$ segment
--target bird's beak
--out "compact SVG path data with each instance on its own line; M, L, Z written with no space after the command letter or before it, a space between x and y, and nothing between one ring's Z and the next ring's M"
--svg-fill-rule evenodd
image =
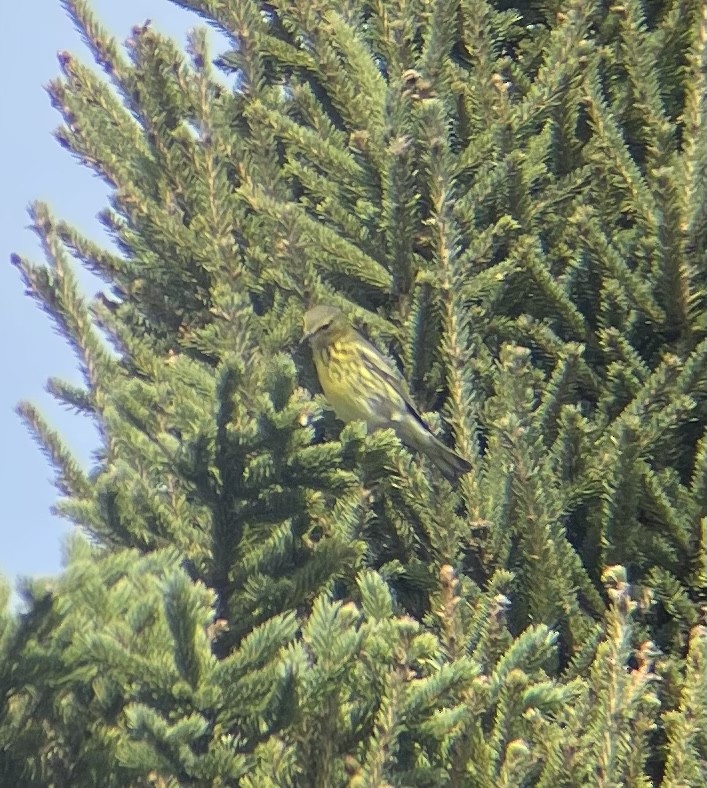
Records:
M300 346L302 345L310 338L311 334L310 332L304 332L298 344Z

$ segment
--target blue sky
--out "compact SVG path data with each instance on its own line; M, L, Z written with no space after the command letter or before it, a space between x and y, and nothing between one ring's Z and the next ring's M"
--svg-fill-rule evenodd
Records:
M13 410L19 400L28 399L37 405L88 469L97 440L91 421L63 410L43 389L47 378L53 375L79 383L80 379L74 357L45 314L24 293L19 274L8 261L14 251L37 262L44 261L36 238L28 228L27 205L36 198L47 202L55 213L91 236L108 243L96 217L107 202L107 190L103 183L58 146L51 133L62 119L51 107L43 86L59 74L56 51L67 50L88 64L91 56L58 0L28 0L16 3L0 1L0 27L5 33L0 51L0 84L4 109L0 132L0 501L0 574L14 583L18 576L56 574L61 568L61 542L70 525L52 516L49 510L56 497L50 467ZM174 6L166 0L92 0L92 8L103 24L121 43L129 37L131 28L150 19L153 27L184 44L187 30L204 24L198 17ZM93 295L101 285L87 274L80 277L88 295Z

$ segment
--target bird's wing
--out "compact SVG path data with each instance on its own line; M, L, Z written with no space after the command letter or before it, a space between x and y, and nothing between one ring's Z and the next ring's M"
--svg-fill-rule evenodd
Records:
M413 401L406 381L395 365L387 359L371 344L362 338L357 345L361 361L372 375L380 378L396 393L402 398L409 412L420 424L425 430L429 429L421 417Z

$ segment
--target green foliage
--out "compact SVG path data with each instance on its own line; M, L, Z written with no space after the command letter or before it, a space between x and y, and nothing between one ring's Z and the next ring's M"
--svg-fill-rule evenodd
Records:
M55 398L95 419L102 440L95 467L86 473L32 404L18 408L56 472L58 511L91 538L72 540L65 573L55 581L26 585L26 612L0 623L0 782L10 785L477 786L702 786L707 762L704 611L707 549L707 16L698 0L510 4L471 0L400 2L393 0L178 0L228 37L233 48L213 59L204 29L191 33L186 51L145 24L121 48L80 0L63 0L106 78L64 52L48 94L63 118L57 140L111 185L111 204L100 216L115 248L108 252L37 203L30 213L49 265L13 258L28 289L76 352L85 385L49 381ZM337 304L400 365L433 429L449 437L474 468L453 488L387 431L367 435L359 423L340 427L323 405L307 352L298 345L302 312L316 301ZM105 293L88 301L76 286L72 257L105 281Z

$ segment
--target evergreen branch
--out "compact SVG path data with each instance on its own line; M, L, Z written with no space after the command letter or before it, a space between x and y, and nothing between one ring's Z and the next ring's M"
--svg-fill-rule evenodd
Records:
M134 275L128 262L123 258L111 253L65 222L60 220L56 224L56 232L59 239L82 264L94 275L98 276L118 290L132 279Z
M58 378L53 377L48 379L46 386L47 392L60 402L73 408L79 413L84 415L95 416L96 410L91 393L82 387L75 386Z
M384 84L365 46L358 38L354 27L349 24L323 1L299 7L284 0L277 0L272 3L283 26L291 35L299 37L300 45L312 53L316 69L315 78L323 94L320 99L330 103L343 126L350 131L365 130L374 142L381 144Z
M247 676L255 669L265 668L277 658L282 650L295 639L299 626L297 619L292 610L268 619L254 628L248 635L241 640L237 648L214 666L212 675L214 686L221 688L223 693L221 701L224 706L228 706L229 696L233 701L239 698L238 683L240 679Z
M516 266L523 265L524 269L530 276L540 295L554 307L563 323L566 330L573 336L579 339L584 338L587 334L586 320L564 289L552 274L547 259L539 245L533 238L527 235L513 250L512 257L517 261Z
M184 573L175 573L165 582L164 595L165 616L171 632L173 643L174 660L178 672L193 690L197 690L210 667L211 657L207 635L207 628L211 620L211 615L204 616L204 602L202 590L195 586Z
M673 622L679 629L681 633L679 640L683 647L689 631L698 623L698 617L691 600L688 592L674 575L661 567L652 567L647 577L646 581L655 597L669 613Z
M391 277L388 271L378 262L365 254L332 230L322 225L309 217L295 205L277 201L266 195L260 187L249 181L242 184L239 190L241 197L255 210L261 211L283 227L292 222L321 254L327 256L327 267L331 267L333 271L355 277L364 284L384 290L390 289Z
M390 141L380 159L380 180L381 188L380 201L381 219L380 224L385 234L385 251L395 275L393 286L397 293L407 293L412 289L414 276L421 263L416 253L416 236L420 212L420 196L418 192L414 168L415 150L411 136L413 122L411 102L403 98L395 104L394 112L388 109L385 116L390 126Z
M511 120L516 137L519 142L536 133L538 128L557 105L568 88L581 79L586 69L586 63L594 48L587 36L593 10L589 4L577 0L571 3L567 13L563 14L551 31L545 45L543 54L545 61L535 76L530 89L512 111Z
M641 450L654 453L668 435L670 430L675 429L686 415L693 411L696 405L694 397L704 378L707 359L707 339L699 344L684 362L674 356L667 355L659 366L655 369L614 422L616 428L627 426L633 430L640 422L641 428L636 435ZM670 398L665 398L668 388L672 389Z
M531 677L552 655L557 639L557 635L544 625L536 625L528 628L517 638L498 661L489 678L489 699L495 699L503 690L510 674L522 666L522 671Z
M705 766L707 753L707 707L704 690L704 677L707 672L707 634L703 625L692 629L681 691L680 703L678 709L666 713L664 717L665 726L668 733L668 751L663 785L667 788L678 788L678 786L697 786L704 783L707 773Z
M413 43L417 26L417 21L414 9L404 3L397 2L391 5L383 0L372 0L368 9L370 14L366 35L373 53L382 59L390 79L395 81L416 57Z
M457 4L456 0L435 0L429 12L423 20L420 33L424 43L419 59L420 70L425 79L440 87L444 84L445 70L447 72L448 54L452 48L458 33L456 26Z
M582 346L574 343L567 343L549 378L541 400L536 411L536 422L541 432L551 440L556 433L556 424L561 408L572 400L571 392L576 374L575 369L583 350Z
M580 741L586 757L579 769L583 779L591 779L601 786L615 785L626 780L645 780L643 771L647 752L647 737L653 726L652 720L658 701L653 687L654 679L649 643L645 650L637 654L638 667L630 672L626 670L626 664L631 654L631 616L637 605L631 601L623 567L610 567L605 570L604 579L612 603L607 615L607 638L599 647L591 671L591 685L593 704L590 719L585 720Z
M451 156L444 137L445 122L441 102L429 99L421 109L421 117L425 123L429 154L425 164L430 207L428 224L434 264L440 275L439 292L441 304L443 336L441 344L445 360L446 385L449 393L448 406L455 433L457 450L464 456L472 458L476 455L474 438L477 426L472 422L472 414L466 406L469 398L467 393L468 387L463 375L463 369L468 341L468 328L459 299L458 287L462 277L455 251L458 245L459 229L451 210L452 176L450 170Z
M508 339L519 344L530 344L534 352L539 353L555 366L567 355L567 344L572 348L581 349L585 346L575 343L567 343L560 333L547 324L547 322L526 314L522 314L503 331ZM584 348L580 354L570 350L572 356L577 381L595 396L601 388L601 379L594 367L587 359L587 352Z
M521 739L516 739L508 743L504 753L504 758L499 770L497 779L499 788L511 788L530 779L537 762L537 756L534 757L526 742Z
M599 74L596 65L586 74L585 85L585 104L592 130L592 136L585 149L586 160L597 174L597 185L603 181L615 196L617 208L635 220L649 238L655 238L656 232L655 208L654 199L643 177L638 164L631 156L622 130L602 94Z
M352 202L342 194L330 177L321 175L314 168L299 160L291 159L284 166L284 171L302 187L303 193L299 200L314 215L367 254L373 256L380 253L380 249L366 224L361 222L361 217L352 211ZM356 210L369 215L373 212L373 206L359 199L355 204Z
M37 203L32 209L33 226L40 238L47 258L52 265L51 269L34 267L14 255L11 262L19 267L30 293L50 316L71 345L80 361L83 374L98 407L102 407L105 393L103 387L104 376L109 375L115 364L109 356L92 326L89 310L79 292L78 286L56 234L53 219L44 205Z
M57 433L51 429L35 407L26 401L17 406L17 412L30 430L43 453L56 473L55 484L60 493L68 497L85 498L90 497L92 487L89 480L80 468L78 463Z
M48 91L54 105L63 115L66 125L56 132L58 141L78 157L80 161L98 173L110 186L144 180L145 167L148 157L147 147L139 128L131 116L107 87L94 73L74 59L69 53L61 53L60 60L65 77L65 82L55 80L49 84Z
M379 707L373 725L373 732L361 770L356 776L353 785L363 788L372 788L376 786L383 788L392 788L391 784L386 778L395 759L399 738L403 732L400 710L404 679L401 675L402 670L391 669L388 675Z
M500 251L507 247L513 248L513 241L523 243L523 238L518 236L521 226L511 215L504 215L492 224L477 231L466 248L459 256L459 268L468 272L463 283L463 290L469 293L468 300L474 298L476 292L483 292L487 288L503 288L506 278L517 270L511 264L519 256L513 255L492 266Z
M627 111L638 120L638 131L646 148L646 157L650 168L656 170L665 164L675 149L675 128L665 113L657 72L652 66L656 56L656 35L648 31L640 3L635 0L630 0L616 11L620 20L619 24L622 60L621 64L625 69L628 80Z
M646 510L655 516L660 521L664 534L670 536L672 542L688 555L692 548L692 524L681 508L681 502L672 500L661 479L648 464L639 461L639 473L641 473L645 498L643 504Z
M707 11L702 4L696 4L696 9L693 13L695 31L691 41L684 81L685 91L685 108L683 116L684 134L681 159L682 175L680 182L684 187L682 191L683 221L683 228L686 232L686 250L695 247L704 252L705 227L707 223L707 200L705 196L707 189L707 142L703 133L707 108Z
M85 43L90 49L96 62L101 65L108 75L125 72L126 65L121 56L118 43L97 21L88 4L82 0L60 0L63 6L81 34Z
M309 161L336 183L337 187L343 187L350 191L356 198L366 198L366 191L362 185L364 170L349 150L344 148L345 138L341 131L332 128L327 135L321 127L311 129L284 115L281 109L270 108L258 101L253 101L248 105L247 116L252 123L267 125L296 153L307 157Z
M593 210L584 206L576 210L570 221L578 228L577 236L586 250L590 253L595 261L605 268L607 276L615 279L622 287L622 296L637 309L660 325L664 319L663 311L656 301L645 279L639 271L632 271L627 264L624 256L612 245Z
M704 433L697 445L694 457L694 463L689 487L691 500L698 503L697 512L698 516L707 516L707 433Z
M110 518L105 517L100 502L100 496L97 490L95 495L89 499L68 498L60 500L52 506L51 513L56 516L64 518L74 526L78 526L86 533L96 539L98 543L107 545L125 547L132 544L129 534L113 530Z
M680 203L679 186L675 180L675 169L666 167L655 171L653 175L656 185L656 205L658 213L658 263L661 274L658 284L663 295L661 299L666 315L666 329L671 333L678 333L685 341L690 342L693 334L699 332L702 317L699 311L704 299L699 292L697 274L684 251L684 233L681 227L683 220Z

